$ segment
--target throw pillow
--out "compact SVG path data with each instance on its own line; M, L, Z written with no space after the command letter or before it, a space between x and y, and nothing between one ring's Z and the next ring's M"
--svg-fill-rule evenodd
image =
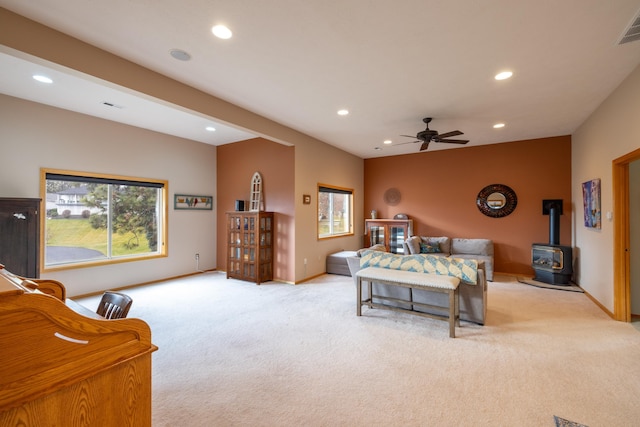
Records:
M420 253L440 253L441 251L439 243L435 242L433 243L421 243L420 246Z
M409 251L409 254L415 254L420 253L420 246L421 238L417 236L413 236L408 238L405 242L408 247Z
M362 256L362 252L367 250L371 250L383 252L386 252L386 247L382 244L376 244L368 248L363 248L358 250L357 252L357 256L360 257Z

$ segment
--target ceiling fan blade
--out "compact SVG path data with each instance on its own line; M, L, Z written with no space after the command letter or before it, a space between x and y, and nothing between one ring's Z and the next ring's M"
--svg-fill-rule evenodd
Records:
M414 135L401 135L399 136L413 138L415 139L417 137Z
M424 142L423 142L421 146L419 151L424 151L428 149L430 141L426 141Z
M394 146L407 144L411 144L421 142L421 141L416 140L414 141L403 142L392 144L392 146Z
M441 138L447 138L449 137L463 135L463 132L459 131L460 130L457 130L449 132L443 134L439 134L438 137Z
M447 139L443 139L445 140L440 140L435 142L446 143L462 144L466 144L470 141L468 140L459 140Z

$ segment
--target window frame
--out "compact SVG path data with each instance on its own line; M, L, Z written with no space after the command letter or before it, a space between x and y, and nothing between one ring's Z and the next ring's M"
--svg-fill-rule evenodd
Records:
M40 258L40 272L48 272L107 265L160 258L168 256L168 181L164 180L99 173L65 170L46 168L40 168L40 189L41 205L39 246ZM161 190L161 199L158 209L159 214L158 223L158 240L156 253L137 254L97 260L81 261L52 265L47 265L45 257L46 252L47 190L47 175L75 177L86 182L106 181L119 182L130 185L140 184L144 186L157 188Z
M355 196L354 191L352 188L343 187L327 184L318 183L317 188L317 193L316 193L318 202L316 218L317 223L316 228L317 240L324 240L336 238L354 236L354 200ZM333 233L326 235L321 235L320 232L321 221L320 216L320 193L327 193L349 195L348 217L349 223L349 231L340 233ZM330 191L322 191L323 189Z

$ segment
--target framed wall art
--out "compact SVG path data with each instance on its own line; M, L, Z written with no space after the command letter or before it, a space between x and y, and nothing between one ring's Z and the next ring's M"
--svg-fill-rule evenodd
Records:
M213 197L211 196L187 195L181 194L174 194L174 210L212 210L213 206Z
M600 229L601 227L601 200L600 179L593 179L593 180L582 183L584 214L584 227Z

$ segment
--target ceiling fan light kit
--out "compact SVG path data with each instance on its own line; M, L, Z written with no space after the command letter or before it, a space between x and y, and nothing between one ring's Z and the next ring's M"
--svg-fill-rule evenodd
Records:
M406 137L415 138L418 140L410 142L412 143L422 142L419 152L427 150L431 142L438 143L468 144L469 140L449 139L456 136L463 135L463 132L456 130L440 134L435 130L429 129L429 124L433 119L429 117L422 120L426 125L426 129L420 132L416 136L404 135L400 135Z

